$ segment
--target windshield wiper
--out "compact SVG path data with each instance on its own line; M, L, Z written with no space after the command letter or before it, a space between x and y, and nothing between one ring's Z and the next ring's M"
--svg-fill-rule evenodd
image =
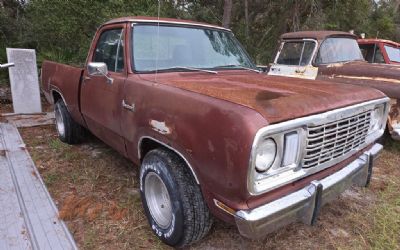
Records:
M214 74L218 74L218 72L216 71L202 69L198 68L182 66L177 66L169 68L161 69L158 71L165 70L182 69L193 71L205 72L207 73Z
M252 68L246 67L241 65L237 65L231 64L233 65L226 65L214 67L212 68L234 68L243 69L259 73L262 73L262 71Z

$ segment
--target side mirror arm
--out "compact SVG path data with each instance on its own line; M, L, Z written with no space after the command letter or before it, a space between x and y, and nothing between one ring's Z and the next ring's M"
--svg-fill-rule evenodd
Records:
M13 67L16 65L13 63L8 63L4 64L0 64L0 69Z
M96 68L96 72L97 72L103 76L107 79L107 83L110 84L114 83L113 82L113 78L109 77L108 75L101 71L97 69Z

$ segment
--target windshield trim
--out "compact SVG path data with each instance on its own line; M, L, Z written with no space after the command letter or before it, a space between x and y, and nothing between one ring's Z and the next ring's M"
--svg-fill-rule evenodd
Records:
M169 26L169 25L186 26L195 26L204 28L219 29L217 30L231 31L230 29L222 27L209 24L195 23L187 22L181 21L183 22L175 21L168 21L160 19L161 20L155 20L137 19L131 19L133 20L129 20L133 23L131 25L132 27L137 24L143 24L147 23L152 25L160 23L160 26L164 24L164 25Z
M282 40L278 51L274 60L274 64L277 65L281 65L289 67L303 67L313 65L314 58L319 48L319 42L315 39L307 38L303 38L305 39L288 39ZM278 64L277 62L282 50L285 43L294 42L307 42L305 41L314 42L315 46L311 56L310 58L311 58L309 62L305 65L301 66L302 65L296 65Z
M134 22L130 25L131 32L129 40L130 40L130 51L131 69L133 73L138 74L152 74L156 73L181 72L194 72L182 69L176 69L178 68L173 69L169 68L169 69L145 70L136 70L135 66L134 53L134 46L132 37L134 33L134 26L153 26L176 27L190 28L194 29L205 30L210 30L227 33L232 34L232 38L236 43L241 51L247 58L253 69L257 69L256 65L253 61L253 59L244 48L242 44L239 41L231 30L227 29L221 29L216 27L210 26L211 27L195 25L179 23L164 23L160 22L158 25L158 22ZM196 68L202 70L213 70L213 68ZM237 69L240 70L246 70L244 69ZM229 69L223 69L226 70L231 70Z

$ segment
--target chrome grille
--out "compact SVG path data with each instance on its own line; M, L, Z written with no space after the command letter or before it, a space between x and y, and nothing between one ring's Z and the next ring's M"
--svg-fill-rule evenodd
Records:
M307 131L306 147L304 156L302 162L304 168L311 168L330 161L344 155L354 149L356 149L361 145L365 143L366 135L367 137L371 116L371 111L367 111L353 116L332 122L316 126L308 126Z

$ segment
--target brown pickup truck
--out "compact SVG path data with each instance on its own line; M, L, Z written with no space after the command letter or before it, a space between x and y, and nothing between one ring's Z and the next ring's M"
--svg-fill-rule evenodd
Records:
M271 75L323 80L336 82L347 83L376 88L384 93L391 98L391 106L387 128L393 139L400 140L400 67L394 65L376 64L371 64L365 61L358 45L356 36L347 32L329 31L306 31L282 34L280 46L275 58L274 63L270 66L268 74Z
M390 100L380 91L353 85L268 76L259 72L232 33L221 27L189 21L140 17L128 17L109 21L99 28L94 39L84 68L78 68L47 61L42 64L42 84L48 100L55 104L56 124L60 139L67 143L79 143L83 131L87 129L140 167L140 190L145 213L153 231L164 242L172 246L184 246L203 238L210 229L214 217L236 224L241 234L250 238L262 238L268 233L294 221L314 224L322 205L333 199L351 185L366 186L370 179L374 160L382 148L376 141L384 132Z
M389 64L400 65L400 44L393 41L382 39L358 39L358 43L361 50L363 56L366 61L370 63L378 63Z

